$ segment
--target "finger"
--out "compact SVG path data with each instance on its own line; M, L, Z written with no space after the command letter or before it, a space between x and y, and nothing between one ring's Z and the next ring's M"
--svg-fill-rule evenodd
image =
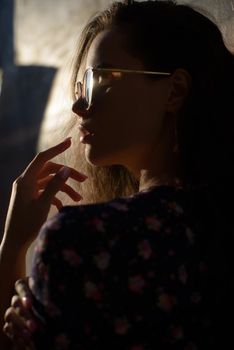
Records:
M14 340L14 344L21 345L23 344L21 343L23 342L25 346L30 346L32 339L31 333L25 328L20 331L19 330L15 328L13 323L5 323L5 324L3 328L3 332L12 340ZM26 347L23 348L26 349Z
M63 206L62 202L57 198L55 197L52 201L52 203L51 204L55 206L56 206L56 207L59 211Z
M30 308L32 304L32 295L30 289L28 285L28 280L25 281L24 279L20 279L15 282L15 289L17 293L20 297L24 306L27 308Z
M56 174L51 174L47 176L37 182L38 190L43 189L45 188L48 183L52 180L55 175ZM72 171L71 169L71 173L72 175ZM71 178L71 175L70 176Z
M6 334L8 338L13 339L13 325L10 323L6 322L4 325L3 330L4 333Z
M20 307L22 306L22 302L19 296L18 295L14 295L11 300L11 306L15 308Z
M68 178L70 174L70 168L64 167L63 168L59 170L59 171L48 184L44 191L42 193L40 197L40 205L44 205L46 207L50 205L58 191L60 191L60 190Z
M65 183L61 183L61 187L60 187L59 191L66 193L69 197L75 201L78 201L83 199L83 197L76 191L70 186ZM45 190L45 187L48 186L49 182L53 179L55 175L50 175L48 176L42 180L38 181L38 187L39 193L40 195L43 191L41 190ZM57 204L52 202L52 204L56 205Z
M37 154L36 156L28 166L24 172L22 177L35 177L38 172L42 169L46 162L65 151L67 149L71 146L71 138L67 138L62 142L48 149Z
M39 171L38 177L42 178L47 176L52 173L57 173L60 169L64 167L64 165L48 161L44 166L40 172ZM70 170L70 177L80 182L86 181L87 177L85 174L83 174L72 168L68 167Z
M13 327L16 332L24 333L22 332L25 330L29 332L29 333L33 333L38 327L38 324L31 314L29 319L25 319L24 317L19 316L19 315L15 310L13 307L11 307L7 309L7 310L4 317L6 323L13 324Z
M56 197L55 197L51 199L51 201L50 205L52 205L56 206L58 210L62 208L63 206L63 204L61 200L60 200ZM40 189L39 194L41 197L44 191L42 190L41 191Z
M53 178L55 175L53 174L51 174L47 176L37 182L38 190L44 189Z
M75 201L79 201L83 199L83 197L70 186L66 184L62 184L60 189L58 190L61 192L66 193L69 197Z
M7 309L4 316L5 322L9 323L13 323L14 327L17 329L21 330L25 328L26 328L26 322L16 313L14 308L12 307L11 307Z
M60 190L62 192L66 193L69 197L75 201L79 201L83 199L83 197L70 186L66 184L64 184Z
M32 317L32 315L28 309L29 308L26 308L22 301L22 299L17 295L12 296L11 305L14 309L16 314L18 314L18 315L26 320L31 319Z
M32 303L32 294L28 284L30 282L28 277L26 281L24 279L20 279L15 282L15 288L21 300L24 309L21 308L19 311L23 313L23 316L25 319L26 324L28 329L33 332L37 327L37 323L35 320L31 311ZM13 297L13 301L17 304L19 303L18 299Z

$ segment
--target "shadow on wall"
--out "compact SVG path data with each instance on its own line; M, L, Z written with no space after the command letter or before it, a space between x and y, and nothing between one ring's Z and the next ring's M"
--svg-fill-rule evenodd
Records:
M57 70L54 68L38 66L12 66L3 70L3 77L0 101L0 162L1 166L0 177L0 232L3 232L3 224L11 190L11 184L20 174L25 167L34 156L36 152L40 128L55 74Z
M16 179L35 154L39 136L40 128L51 87L57 69L38 66L20 66L15 64L14 26L15 6L16 0L0 0L0 61L1 77L0 100L0 240L2 235L5 216L10 196L12 182Z

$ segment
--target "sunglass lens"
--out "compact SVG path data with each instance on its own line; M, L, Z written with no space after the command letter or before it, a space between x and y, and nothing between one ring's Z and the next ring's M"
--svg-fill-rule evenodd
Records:
M93 83L93 73L92 69L87 69L86 73L85 71L84 82L84 92L85 96L84 96L88 105L89 108L90 106L92 101Z

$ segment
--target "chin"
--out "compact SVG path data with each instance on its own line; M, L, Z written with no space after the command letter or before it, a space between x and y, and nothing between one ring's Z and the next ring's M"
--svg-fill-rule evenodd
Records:
M108 166L113 165L113 162L109 160L107 160L107 157L102 154L98 152L92 151L91 149L87 149L87 147L86 146L85 153L85 158L87 162L91 165L96 166Z
M116 164L110 155L107 155L101 152L96 152L91 150L86 147L85 152L85 156L86 160L90 165L100 167L110 166Z

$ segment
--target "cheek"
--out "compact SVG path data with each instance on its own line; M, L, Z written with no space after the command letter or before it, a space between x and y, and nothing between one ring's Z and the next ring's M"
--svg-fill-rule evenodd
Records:
M153 142L157 139L160 132L162 126L163 114L159 108L155 108L155 103L151 103L151 101L146 99L145 100L136 98L132 105L125 110L124 118L121 119L128 130L127 131L135 141L141 143L146 143Z
M102 130L103 142L110 145L115 145L119 147L124 147L132 143L146 143L155 141L160 133L163 117L162 104L156 102L156 96L149 96L147 93L148 89L136 89L131 91L127 89L125 91L121 91L112 95L106 97L105 104L101 105L99 110L100 120L100 125Z
M106 132L103 136L103 142L106 141L106 145L108 145L117 149L122 149L137 145L150 143L155 141L155 139L159 133L160 127L158 120L155 115L149 113L136 104L135 108L127 108L119 110L115 110L110 117L109 121L103 131Z
M146 87L142 88L140 87L135 89L129 98L129 102L128 106L132 108L128 107L127 111L129 118L129 122L131 122L133 130L143 137L147 137L151 139L159 134L161 129L164 115L164 107L163 100L160 96L160 94L152 93L150 89Z
M154 139L158 138L162 130L165 113L165 108L162 95L160 99L160 94L148 94L146 89L146 94L142 93L142 98L140 101L136 99L135 108L137 118L136 119L138 126L149 140L150 142Z

